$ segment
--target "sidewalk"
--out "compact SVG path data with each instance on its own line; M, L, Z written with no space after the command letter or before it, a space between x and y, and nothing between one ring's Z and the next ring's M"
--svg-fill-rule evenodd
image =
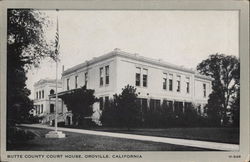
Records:
M213 142L200 141L194 140L181 139L173 138L159 137L153 136L139 135L120 133L113 133L100 131L86 130L82 129L64 128L58 127L59 132L60 131L71 132L77 133L94 135L105 136L117 138L123 138L136 140L147 141L164 143L177 145L181 145L185 146L202 148L218 150L229 151L238 151L239 149L239 145L234 144L230 144ZM27 124L20 124L20 126L30 127L37 128L54 129L54 127L50 127L45 125L35 124L31 125Z

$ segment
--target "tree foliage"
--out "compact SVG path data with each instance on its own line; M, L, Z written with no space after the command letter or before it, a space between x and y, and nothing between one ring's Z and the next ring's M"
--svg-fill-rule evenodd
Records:
M114 126L125 127L129 129L133 127L137 127L141 120L141 112L140 108L137 104L136 102L137 98L136 90L137 89L132 86L128 85L122 89L122 93L118 95L116 93L114 96L113 100L111 100L109 106L105 107L103 111L102 112L101 121L104 126Z
M204 75L209 76L213 78L212 85L213 92L209 95L208 106L208 113L212 119L216 122L225 121L226 117L227 109L233 104L231 104L234 99L233 97L236 92L239 91L240 77L240 63L238 58L234 56L227 56L223 54L212 54L214 55L210 55L208 59L202 61L197 67L198 72Z
M53 58L55 56L53 50L52 46L47 43L44 38L44 32L46 25L48 25L45 15L38 11L29 9L8 9L7 16L7 81L7 119L10 121L7 123L14 123L19 121L28 116L28 112L32 107L32 101L28 97L30 94L30 90L28 90L25 83L27 79L26 74L27 70L33 66L37 67L40 62L43 58L48 56Z
M93 112L93 108L92 106L97 100L94 95L94 90L88 89L86 89L86 86L84 86L79 89L75 89L70 92L66 94L61 97L68 109L68 110L72 111L73 117L73 121L75 124L76 125L80 125L84 126L85 118L88 117L92 116Z
M120 95L116 95L115 97L117 101L118 105L118 114L121 125L128 128L129 129L132 127L137 126L140 121L140 115L141 111L139 106L136 103L137 96L136 92L136 88L132 87L134 86L127 85L126 87L122 89L122 93Z

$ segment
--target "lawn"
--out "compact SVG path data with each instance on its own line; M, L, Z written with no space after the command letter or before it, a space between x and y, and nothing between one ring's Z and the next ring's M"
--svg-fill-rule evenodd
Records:
M23 127L21 128L26 129L36 132L37 135L35 139L29 141L17 143L14 145L9 145L7 150L16 151L206 151L209 149L196 148L177 145L167 144L154 142L142 141L127 139L116 138L103 136L90 135L74 133L69 132L65 132L67 137L62 139L46 139L44 135L50 131L46 129L39 129Z
M186 139L200 140L205 141L218 142L235 144L239 144L239 129L237 128L177 128L157 129L132 129L128 131L127 129L106 128L99 128L93 130L102 131L113 132L126 133L133 134L146 135L164 137L168 137Z

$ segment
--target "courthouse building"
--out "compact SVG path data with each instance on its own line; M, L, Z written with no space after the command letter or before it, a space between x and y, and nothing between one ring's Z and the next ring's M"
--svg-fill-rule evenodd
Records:
M41 117L41 121L42 123L51 122L53 119L54 121L55 111L55 98L50 98L49 95L51 95L55 94L56 88L56 80L54 79L42 79L40 80L34 84L34 104L33 115L36 116ZM58 102L58 113L61 114L67 111L66 108L63 107L61 99L59 99ZM58 80L58 92L62 91L62 84L61 80Z
M100 99L99 103L94 104L95 117L98 118L98 115L104 107L106 102L113 97L114 94L120 94L123 88L128 84L136 87L138 95L138 100L142 107L142 108L151 107L156 107L164 102L171 106L176 111L181 111L185 112L185 108L192 103L194 104L200 114L204 114L204 105L207 104L209 94L211 93L211 78L199 74L194 70L162 61L144 57L137 54L133 54L122 51L119 49L114 49L114 50L99 57L97 57L70 68L62 72L62 91L59 96L64 94L72 90L86 85L88 89L95 89L95 96Z

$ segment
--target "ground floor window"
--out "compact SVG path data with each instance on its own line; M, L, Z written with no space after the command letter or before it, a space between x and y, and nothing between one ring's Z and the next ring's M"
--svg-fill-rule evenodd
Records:
M103 110L104 105L102 104L104 104L103 99L103 97L101 97L99 98L100 110Z
M50 113L54 113L54 104L50 104Z
M154 110L160 108L160 100L154 99L150 99L150 110Z

